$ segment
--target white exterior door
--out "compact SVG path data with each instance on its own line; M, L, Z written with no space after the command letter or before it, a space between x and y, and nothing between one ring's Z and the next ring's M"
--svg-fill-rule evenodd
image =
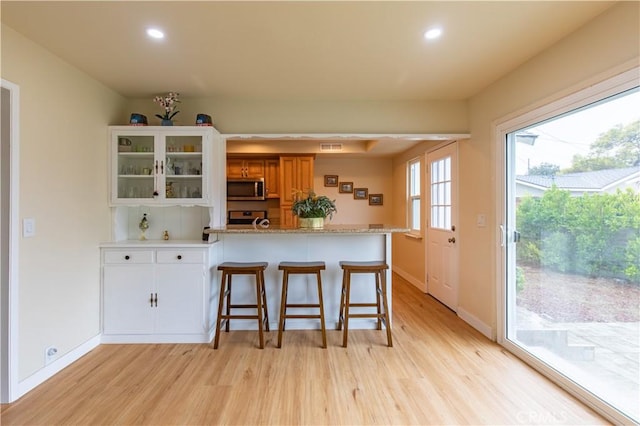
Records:
M430 197L429 210L427 214L427 239L428 243L427 254L428 293L453 310L457 312L458 290L458 265L457 234L456 230L458 217L457 164L457 143L453 143L427 154L427 179Z

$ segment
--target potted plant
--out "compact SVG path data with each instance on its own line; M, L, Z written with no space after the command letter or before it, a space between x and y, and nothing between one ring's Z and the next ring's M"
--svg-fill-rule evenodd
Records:
M299 226L307 228L322 228L326 217L332 218L333 214L337 211L335 204L335 200L331 200L326 196L319 196L311 189L306 192L300 191L296 191L295 200L292 206L292 211L299 219Z
M176 104L180 102L178 98L179 94L175 92L170 92L164 96L156 96L153 101L157 103L164 109L164 113L161 115L156 113L156 117L161 118L163 126L173 126L172 118L180 111L175 111L177 106Z

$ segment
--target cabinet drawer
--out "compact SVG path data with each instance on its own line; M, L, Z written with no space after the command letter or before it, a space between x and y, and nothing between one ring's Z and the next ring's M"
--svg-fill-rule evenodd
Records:
M184 249L182 250L176 249L174 250L159 250L157 253L157 263L169 263L173 264L188 263L192 264L195 263L204 263L205 259L205 255L204 251L200 250L188 250Z
M154 259L154 254L153 250L143 250L139 251L133 250L104 250L104 264L134 264L153 263Z

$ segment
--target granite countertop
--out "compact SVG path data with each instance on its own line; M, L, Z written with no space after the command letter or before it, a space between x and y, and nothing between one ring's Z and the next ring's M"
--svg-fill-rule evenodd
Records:
M212 234L224 233L222 234L255 234L259 233L280 234L305 234L342 233L346 234L361 233L379 234L382 233L400 233L409 232L410 229L392 225L380 224L356 224L352 225L326 225L322 228L287 228L276 226L270 226L266 229L259 226L255 229L253 225L229 225L219 228L210 228L204 232Z

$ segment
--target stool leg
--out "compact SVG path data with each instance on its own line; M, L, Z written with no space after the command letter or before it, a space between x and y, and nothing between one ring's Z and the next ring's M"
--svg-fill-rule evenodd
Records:
M260 272L262 292L263 308L263 314L264 320L263 318L264 323L265 331L270 331L269 321L268 308L266 294L266 287L264 275L264 271L261 270Z
M376 296L377 318L377 330L382 330L382 321L381 317L382 313L381 302L381 285L380 280L381 273L382 272L378 271L374 273L375 277L375 288Z
M232 274L225 272L227 279L226 303L226 313L227 317L230 316L231 312L231 302L232 280ZM230 331L230 320L228 317L225 324L225 331L228 332Z
M347 271L343 269L343 275L341 291L340 305L339 314L339 320L336 329L341 331L343 323L344 319L344 307L346 288Z
M223 271L222 274L220 289L219 301L217 317L215 334L214 345L214 349L217 349L218 347L220 335L220 329L222 313L223 306L225 298L226 288L226 279L227 275L225 271ZM227 318L227 325L229 321Z
M258 322L259 340L259 344L260 350L264 348L263 323L263 308L262 304L263 299L262 294L262 278L260 272L257 272L255 276L256 284L256 298L257 312Z
M388 307L387 291L386 280L386 271L381 271L381 276L382 296L384 307L384 311L385 325L389 347L393 347L392 340L391 326Z
M282 339L282 333L284 329L285 325L285 320L288 289L288 271L285 270L283 273L283 277L282 290L280 312L278 332L278 343L277 347L281 349Z
M348 334L349 311L350 299L350 282L351 274L345 271L345 279L344 277L345 285L345 290L344 321L343 344L343 347L347 348Z
M322 337L322 347L325 348L327 347L325 322L324 313L323 296L322 291L321 274L319 271L316 273L317 277L318 299L319 303L320 317L320 321Z

